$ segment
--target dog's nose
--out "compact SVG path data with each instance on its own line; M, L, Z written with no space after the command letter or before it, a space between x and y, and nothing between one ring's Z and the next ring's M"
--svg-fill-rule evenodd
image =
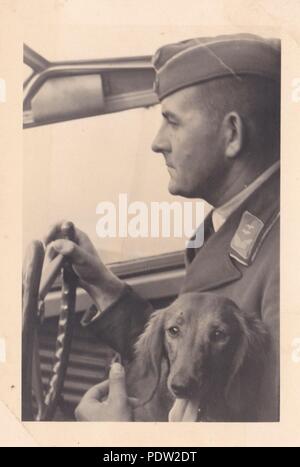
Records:
M194 383L191 379L187 381L183 382L177 382L175 381L171 383L171 388L175 396L179 398L186 398L190 396L193 391Z
M171 384L171 388L175 395L178 396L182 395L183 396L187 389L185 385L175 384Z

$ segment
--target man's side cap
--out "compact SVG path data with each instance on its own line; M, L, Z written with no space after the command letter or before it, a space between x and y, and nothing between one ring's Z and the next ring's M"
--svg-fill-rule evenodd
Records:
M280 81L280 39L267 39L251 34L238 34L236 35L225 35L214 37L196 38L173 44L166 45L160 48L153 57L153 65L156 71L155 90L160 100L172 93L182 88L213 79L227 76L256 75Z

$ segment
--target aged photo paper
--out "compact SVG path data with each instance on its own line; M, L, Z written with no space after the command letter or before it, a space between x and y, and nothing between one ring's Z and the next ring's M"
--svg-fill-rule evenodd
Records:
M300 446L300 376L299 235L300 165L298 153L300 118L300 4L295 0L220 1L196 2L129 0L0 0L0 139L1 143L0 178L1 269L0 276L0 446ZM144 397L146 410L136 406L127 418L111 418L111 412L94 418L79 403L89 389L109 377L112 362L125 365L129 396ZM176 110L191 116L188 128L195 126L191 108L197 98L210 117L209 124L191 134L176 116ZM233 103L217 134L222 91ZM231 250L223 261L221 244L212 238L225 232ZM218 145L226 144L224 167L213 166ZM98 254L102 263L89 263L91 274L82 267L83 250L93 258ZM253 309L255 305L280 310L280 321ZM240 153L249 158L252 178L244 180ZM160 229L158 211L174 215L171 225ZM203 145L201 170L193 162L193 148ZM230 237L226 233L226 225L243 206ZM123 309L118 327L106 321L109 311L117 316ZM192 86L203 82L208 94L192 94ZM280 264L276 262L275 229L280 237ZM140 358L131 365L131 338ZM181 346L176 342L185 332L192 337ZM164 310L155 316L143 331L151 313L159 308ZM238 375L238 396L230 391ZM216 387L222 387L215 400L209 394ZM65 251L74 241L82 250ZM272 285L280 268L280 288ZM245 125L249 114L257 126ZM255 144L251 145L251 131L256 131ZM77 265L75 276L68 254ZM192 310L202 308L201 320ZM195 255L203 261L196 270ZM150 367L154 375L154 385L147 372ZM244 75L248 94L243 97ZM195 184L203 184L203 197ZM42 272L45 243L48 247ZM218 196L226 187L228 197ZM100 287L92 281L99 276ZM73 307L72 322L67 320ZM139 393L138 381L144 379ZM203 330L192 334L191 328Z

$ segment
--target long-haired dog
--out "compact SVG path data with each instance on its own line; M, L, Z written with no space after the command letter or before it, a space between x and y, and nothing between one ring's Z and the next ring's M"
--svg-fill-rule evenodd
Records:
M167 308L154 313L136 345L136 358L129 372L128 385L129 390L143 401L135 414L135 420L167 421L169 412L176 399L194 400L199 410L198 421L257 421L259 409L257 401L260 383L264 368L268 346L268 334L261 320L243 313L232 300L209 293L187 293L181 295Z

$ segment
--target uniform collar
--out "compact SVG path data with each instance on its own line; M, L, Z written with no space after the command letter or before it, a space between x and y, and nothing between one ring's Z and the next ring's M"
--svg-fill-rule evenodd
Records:
M212 222L215 233L220 229L233 212L253 193L261 186L279 169L280 165L280 161L277 161L259 176L249 185L223 205L217 208L212 210Z
M279 172L275 169L272 175L268 178L231 213L226 221L219 230L209 237L202 247L196 251L194 255L186 255L186 279L181 292L186 292L195 290L202 291L207 291L224 285L240 279L243 274L243 268L250 266L255 259L267 235L278 219L280 204L279 191L280 193L280 179ZM243 258L243 251L238 249L237 235L247 226L244 219L246 214L247 218L250 213L250 221L257 220L261 226L252 242L249 256Z

